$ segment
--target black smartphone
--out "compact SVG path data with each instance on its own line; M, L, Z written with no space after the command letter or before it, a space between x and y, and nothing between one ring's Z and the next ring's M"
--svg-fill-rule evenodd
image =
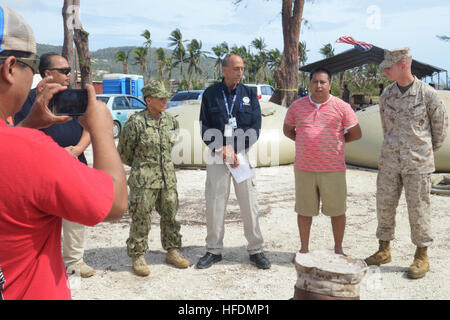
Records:
M87 106L88 102L88 94L86 89L65 89L67 90L58 93L51 99L48 106L51 111L56 115L61 115L78 116L83 115L86 111Z

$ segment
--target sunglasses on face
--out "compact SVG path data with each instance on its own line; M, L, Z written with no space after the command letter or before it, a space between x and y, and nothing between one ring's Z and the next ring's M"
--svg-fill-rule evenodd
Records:
M67 75L71 72L71 68L69 67L67 68L50 68L47 70L53 71L57 71L62 74Z
M38 73L39 63L40 60L39 59L29 58L21 58L15 57L16 61L21 64L25 66L27 66L31 68L34 74ZM7 59L9 57L2 57L1 56L0 61L4 60L3 61Z

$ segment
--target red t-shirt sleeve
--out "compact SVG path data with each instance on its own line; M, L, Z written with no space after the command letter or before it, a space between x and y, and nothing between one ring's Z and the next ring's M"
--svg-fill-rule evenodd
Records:
M92 226L104 220L111 210L114 195L112 177L104 172L87 166L71 156L67 151L59 146L50 138L44 134L35 134L35 142L31 147L35 149L35 159L30 159L33 163L26 169L36 171L23 176L28 177L33 176L35 180L33 185L39 186L39 190L35 188L32 195L29 195L29 200L34 202L39 210L77 223Z

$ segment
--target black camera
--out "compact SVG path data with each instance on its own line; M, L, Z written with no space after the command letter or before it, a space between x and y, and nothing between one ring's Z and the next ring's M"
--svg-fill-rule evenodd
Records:
M51 111L56 115L60 115L77 116L83 115L86 111L88 103L88 94L86 89L65 89L67 90L58 93L54 95L50 101L48 106Z

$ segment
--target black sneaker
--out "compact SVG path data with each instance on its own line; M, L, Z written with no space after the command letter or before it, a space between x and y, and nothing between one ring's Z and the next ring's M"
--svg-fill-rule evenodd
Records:
M271 265L270 261L266 258L263 252L262 252L251 255L250 256L250 261L254 264L260 269L269 269Z
M199 269L205 269L211 267L212 265L213 264L222 260L222 255L216 255L209 252L208 252L201 258L200 258L196 266Z

